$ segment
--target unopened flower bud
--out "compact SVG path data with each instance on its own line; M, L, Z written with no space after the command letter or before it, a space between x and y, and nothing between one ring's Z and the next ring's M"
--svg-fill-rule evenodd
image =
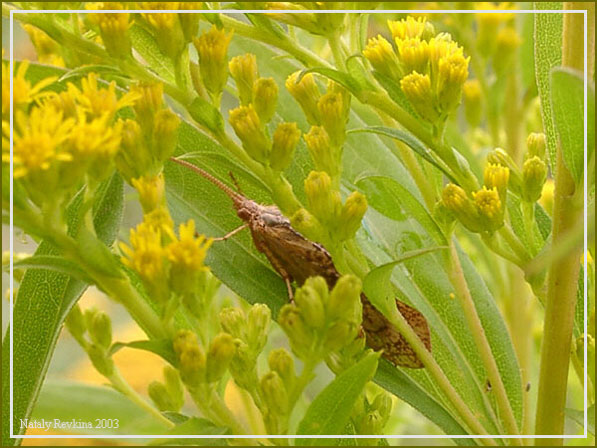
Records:
M85 325L89 332L93 324L94 317L100 312L96 307L86 308L83 314Z
M268 306L264 304L254 304L248 312L247 321L248 322L247 329L247 342L249 346L254 352L259 353L266 344L269 331L269 327L271 322L271 312Z
M200 15L197 13L179 13L178 16L182 31L186 42L191 42L198 32L199 26L199 19ZM184 10L194 9L199 10L203 9L203 2L179 2L179 9Z
M227 33L213 25L209 31L194 39L194 44L199 55L201 76L206 89L214 96L220 95L226 83L228 75L227 52L233 33Z
M291 225L310 240L322 241L324 230L320 222L310 212L303 208L300 208L291 218Z
M286 388L286 390L292 390L296 377L294 364L294 360L285 348L279 348L271 351L268 357L268 363L270 370L275 371L283 381Z
M359 419L357 423L357 427L359 434L378 434L383 432L384 422L378 410L372 410L367 412Z
M155 30L154 34L158 47L163 54L173 60L177 59L186 47L186 42L179 19L179 15L174 13L163 13L154 12L150 13L141 13L145 19Z
M430 59L429 44L427 41L423 41L419 37L415 38L407 38L403 40L395 39L401 67L402 73L409 74L414 72L422 74L427 74L429 71L429 57Z
M206 356L199 345L195 345L188 348L180 354L179 358L181 378L184 383L190 386L196 386L205 381Z
M172 401L173 405L173 411L178 412L184 403L184 391L182 381L179 374L178 370L169 365L166 365L163 370L164 384L167 392Z
M535 156L525 161L523 165L522 176L523 179L522 184L522 196L523 200L533 203L540 198L547 175L547 167L544 161Z
M391 395L384 391L381 391L375 398L371 406L371 408L378 411L384 423L384 426L391 414L392 408L392 399Z
M198 339L195 333L189 330L180 330L176 335L173 341L173 348L176 354L179 356L185 351L193 347L198 345Z
M230 372L234 380L238 386L248 390L254 387L257 382L256 365L256 360L255 355L246 343L239 339L235 340L236 349L229 366Z
M180 409L177 409L166 388L163 384L158 381L152 381L148 387L148 394L150 398L157 408L162 412L171 411L176 412Z
M371 38L363 51L363 55L367 58L375 70L393 79L400 79L402 73L400 67L398 58L391 45L385 38L379 35L375 38Z
M80 307L78 304L75 304L70 311L67 316L65 321L65 325L69 332L76 338L82 337L87 330L84 317Z
M114 372L114 363L111 357L107 356L105 349L95 344L91 344L87 349L87 353L93 365L98 372L102 375L107 377L111 376Z
M272 149L270 157L270 166L277 171L282 171L288 167L292 160L294 152L300 138L301 133L296 124L297 123L280 123L276 129L273 136Z
M258 77L258 70L256 56L250 53L246 53L246 54L233 57L229 63L230 72L236 83L239 95L240 104L245 106L251 103L253 99L253 86Z
M317 218L321 222L326 225L332 225L336 223L340 214L342 205L340 195L338 191L332 189L331 177L326 172L312 171L305 181L305 188L310 210Z
M228 368L236 349L236 347L232 336L226 333L220 333L212 340L207 355L206 378L207 383L217 381L221 378Z
M163 176L161 173L156 176L145 176L131 180L132 185L137 191L139 195L139 200L142 206L144 213L148 213L157 208L165 202L165 185Z
M136 120L126 119L123 124L121 134L121 149L117 153L115 158L116 166L124 178L130 183L133 178L138 178L149 172L152 166L152 156L145 143L139 123Z
M102 312L97 312L92 321L89 329L89 333L92 341L96 344L106 349L110 347L112 340L112 330L110 317L106 313Z
M474 232L480 232L485 230L480 221L480 215L472 200L467 196L465 191L459 186L452 184L448 184L444 189L442 193L442 201L446 208L468 229Z
M297 71L290 75L287 79L285 85L287 89L294 98L299 104L305 115L310 125L317 125L321 123L321 118L319 110L317 106L321 95L318 87L312 74L309 73L303 76L298 84L297 81L301 72Z
M360 322L362 315L362 307L360 297L362 284L358 278L352 275L343 275L337 282L330 294L327 310L327 316L331 321L338 320Z
M289 410L289 404L288 393L284 384L277 372L271 371L264 375L260 382L261 395L264 402L271 412L278 415L286 415Z
M528 151L527 154L527 158L537 157L544 160L545 156L546 148L546 138L544 133L533 133L535 132L529 134L527 138L526 143Z
M263 126L270 121L274 114L277 106L278 91L278 87L273 78L258 78L253 85L253 104Z
M162 163L168 159L173 153L177 145L178 139L178 130L180 123L179 117L169 109L163 109L156 113L154 117L153 140L153 156L158 162Z
M496 188L489 189L485 186L480 190L473 193L474 202L480 216L481 220L484 225L484 230L493 231L497 230L503 226L504 205L500 199L499 193Z
M338 228L337 240L343 241L352 238L360 227L363 218L367 209L368 205L366 198L363 194L357 191L355 191L348 196L342 208Z
M103 43L109 55L118 58L124 58L131 54L131 42L129 34L129 30L131 23L129 13L90 13L88 16L90 21L98 26ZM117 5L115 1L108 9L110 9ZM117 6L117 9L122 9L122 6Z
M325 323L325 318L324 305L322 299L315 289L306 284L296 290L295 297L295 301L305 322L312 328L319 329L323 327Z
M220 310L220 322L222 329L236 338L246 340L247 325L245 316L241 309L234 307L228 307Z
M416 72L414 72L401 79L400 83L401 87L405 95L416 111L420 116L431 123L435 123L439 118L439 114L435 107L431 87L431 83L429 75L422 75Z
M336 147L341 147L345 141L346 135L346 123L348 118L345 113L345 109L343 96L339 93L332 93L328 92L319 99L318 106L322 124L329 136L331 144Z
M336 176L340 173L341 162L339 159L339 151L332 147L328 132L321 126L312 126L309 133L305 134L304 136L310 156L314 163L315 167L318 171L324 171L332 177Z
M324 346L327 350L334 351L338 350L353 340L358 335L359 324L354 321L348 321L342 320L334 323L327 331L324 341Z
M229 116L229 121L235 132L241 141L245 150L253 159L262 163L268 160L271 149L271 143L265 133L263 126L253 105L251 104L247 106L241 106L230 111Z
M478 127L481 121L482 113L482 94L479 79L466 80L462 87L463 91L465 116L468 123L472 128Z
M142 128L149 131L153 130L153 118L156 113L162 109L163 99L163 84L159 82L139 82L131 87L130 91L135 93L139 96L133 107L138 121Z
M488 163L501 165L509 169L509 187L514 193L520 194L522 186L522 175L520 170L515 162L505 150L501 148L496 148L495 150L490 152L487 157L487 161Z
M288 337L292 350L299 358L303 359L307 356L310 356L310 347L314 336L312 331L305 323L299 311L298 307L288 304L282 307L278 316L278 322Z

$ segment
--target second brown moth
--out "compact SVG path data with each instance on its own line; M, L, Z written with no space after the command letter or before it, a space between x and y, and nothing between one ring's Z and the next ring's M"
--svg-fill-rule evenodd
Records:
M288 220L276 206L259 204L232 189L204 170L186 161L172 157L172 161L192 170L212 183L229 196L238 215L244 224L226 235L215 240L224 240L246 228L250 230L255 247L266 256L271 265L284 281L288 290L289 299L293 297L292 281L301 286L310 276L322 276L331 290L340 277L329 253L322 245L307 239L293 228ZM372 305L364 293L360 293L363 309L362 325L368 346L375 350L383 350L382 356L398 367L419 368L425 367L412 348L386 317ZM416 309L396 299L396 307L424 344L427 350L431 351L431 342L429 329L425 317Z

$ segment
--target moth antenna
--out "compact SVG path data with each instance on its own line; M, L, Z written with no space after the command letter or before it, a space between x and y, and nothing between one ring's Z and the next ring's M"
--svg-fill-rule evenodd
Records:
M243 193L237 180L231 170L228 173L237 190L238 193L244 196L244 193Z
M170 157L170 160L178 164L190 169L203 177L219 188L235 202L241 201L245 198L238 193L206 171L184 160L179 159L174 157Z

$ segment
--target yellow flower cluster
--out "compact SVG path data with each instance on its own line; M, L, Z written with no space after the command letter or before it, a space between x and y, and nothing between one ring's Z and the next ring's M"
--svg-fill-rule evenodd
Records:
M436 35L433 27L424 17L414 18L410 16L400 21L388 21L388 26L391 32L395 47L381 35L370 39L363 53L378 73L398 81L404 93L420 116L434 124L443 119L459 105L463 85L468 77L468 68L470 57L465 57L463 50L446 32Z
M112 169L114 156L120 148L122 128L122 121L114 119L118 110L134 103L136 95L131 93L117 97L114 82L107 86L99 86L96 74L91 73L81 81L81 88L69 83L65 92L58 93L43 89L54 82L56 78L46 78L33 85L26 77L28 64L24 62L19 65L13 84L15 119L13 158L15 179L20 179L33 201L39 205L47 200L55 200L78 184L84 175L95 182L104 178ZM8 143L8 108L3 102L3 163L9 162ZM8 89L9 80L7 67L3 66L3 92Z
M135 271L141 278L149 294L160 303L164 303L170 299L170 291L183 295L194 291L197 287L199 274L208 269L203 264L212 240L207 238L203 235L196 236L194 220L179 225L179 237L175 234L172 221L165 207L161 207L144 216L144 221L130 231L130 246L121 242L120 247L124 255L121 259L124 265Z

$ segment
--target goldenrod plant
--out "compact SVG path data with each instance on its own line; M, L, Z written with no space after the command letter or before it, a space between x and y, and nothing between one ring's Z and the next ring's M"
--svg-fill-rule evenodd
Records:
M3 2L4 30L13 19L13 35L3 34L2 89L3 282L2 445L20 445L28 435L74 438L68 444L84 444L81 435L97 437L99 443L146 444L311 445L392 445L403 435L433 436L434 444L509 445L594 445L595 356L594 129L594 3L327 2Z

